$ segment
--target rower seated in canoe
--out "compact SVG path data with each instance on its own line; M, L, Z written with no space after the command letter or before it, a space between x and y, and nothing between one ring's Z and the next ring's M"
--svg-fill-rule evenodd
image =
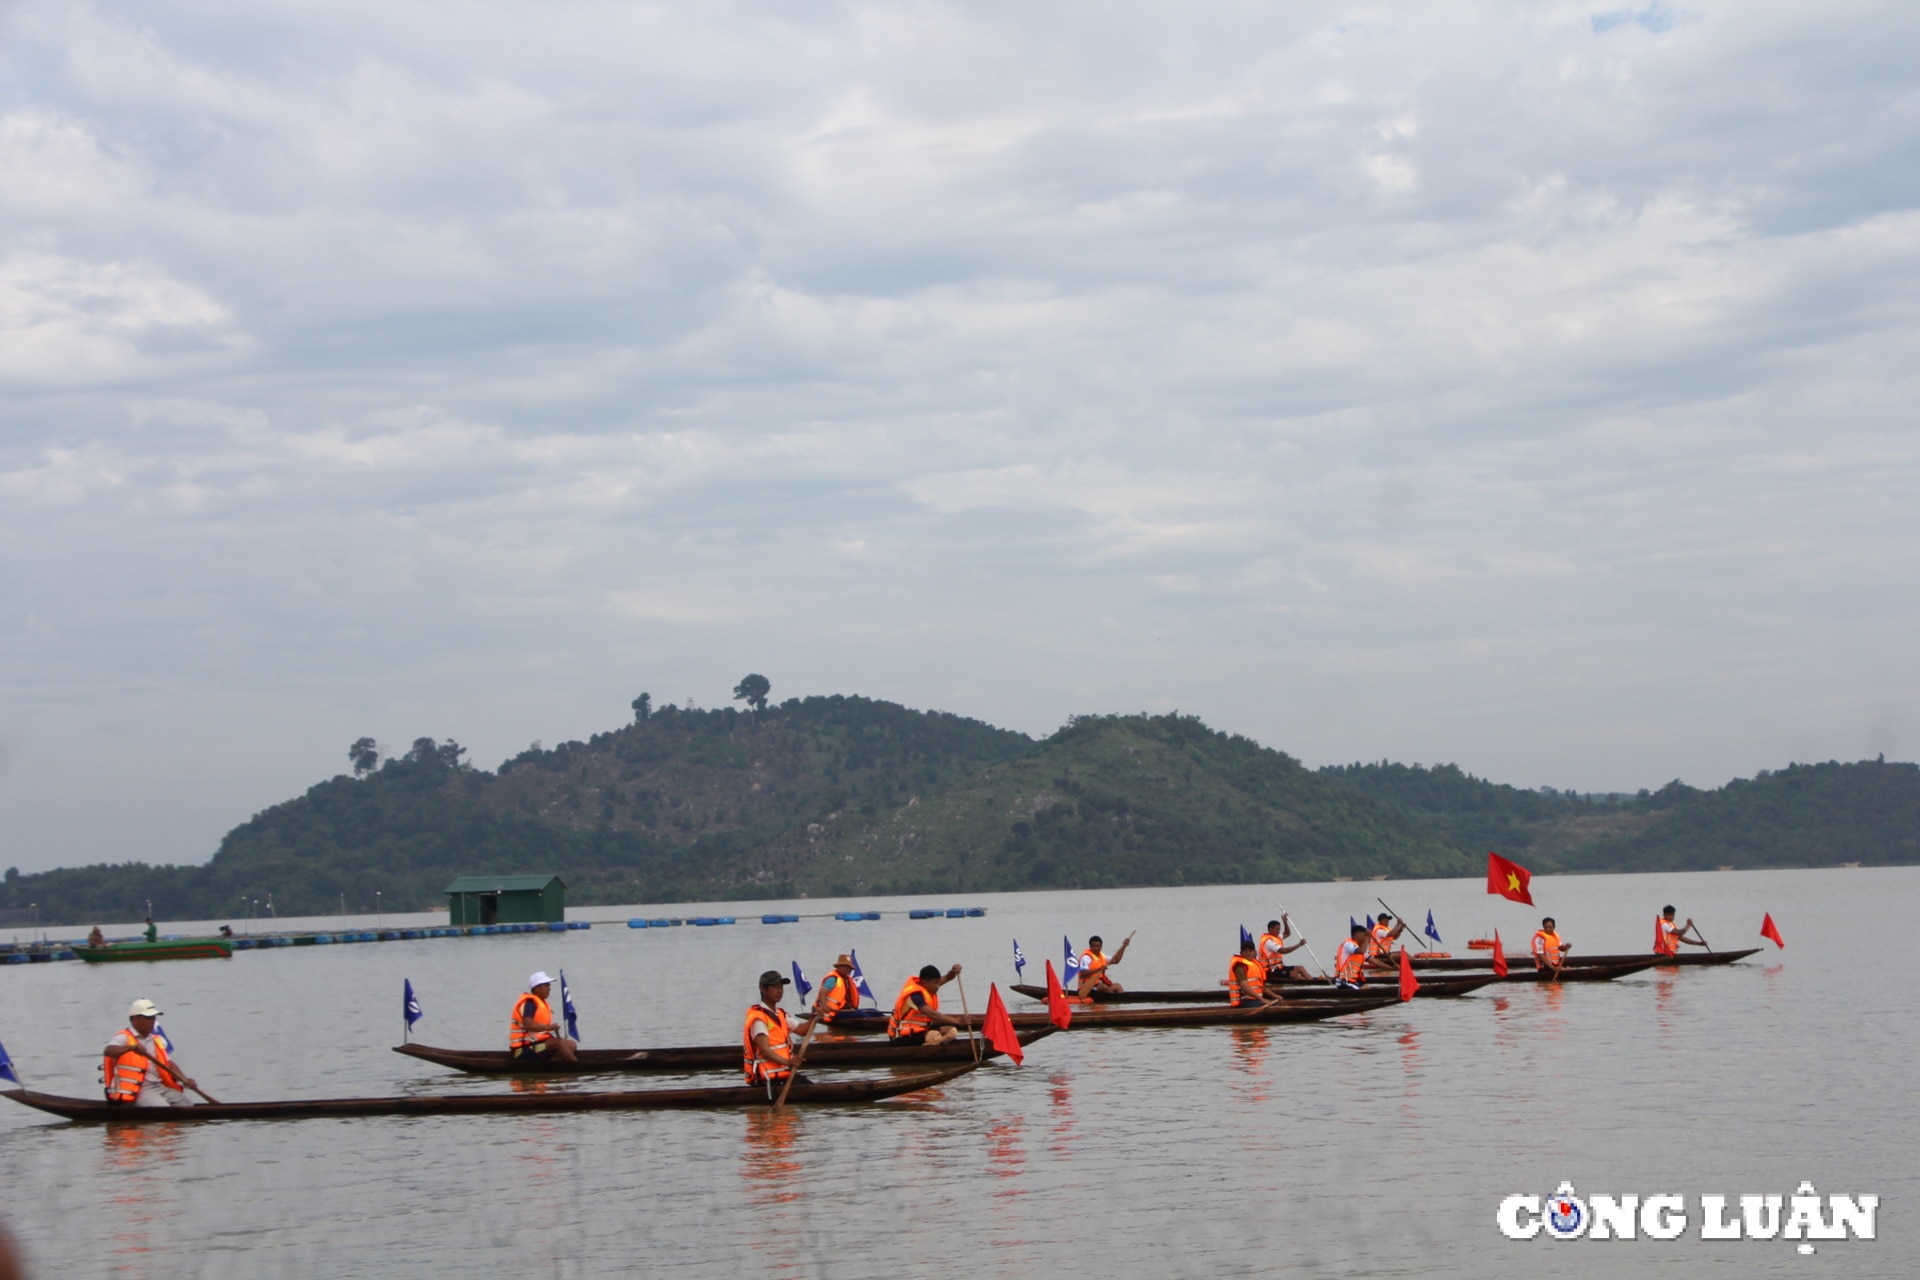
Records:
M936 1045L956 1038L965 1022L939 1011L938 989L961 974L961 965L956 963L943 976L935 965L928 964L904 983L888 1022L889 1043L903 1045L923 1044Z
M1334 986L1338 988L1357 990L1364 986L1366 979L1366 967L1371 939L1367 926L1355 922L1350 929L1350 936L1336 951Z
M1683 925L1675 926L1676 908L1672 905L1667 905L1656 919L1653 946L1654 953L1661 956L1677 956L1681 945L1708 946L1700 936L1690 916ZM1694 936L1689 937L1690 931Z
M1259 939L1257 956L1265 971L1265 982L1270 983L1307 980L1310 976L1306 968L1289 966L1284 959L1286 955L1306 945L1303 937L1288 946L1286 939L1292 935L1290 920L1284 912L1281 919L1267 922L1266 932Z
M748 1008L743 1025L743 1067L747 1084L764 1086L770 1091L783 1086L790 1075L800 1084L810 1083L805 1076L795 1074L799 1056L791 1041L792 1025L781 1005L788 980L775 970L762 972L759 981L759 1002ZM815 1022L811 1016L803 1021L808 1028Z
M1377 971L1396 970L1399 964L1393 953L1393 942L1403 934L1406 928L1406 921L1395 921L1391 914L1383 911L1378 917L1376 922L1368 932L1366 962L1368 968Z
M551 993L552 979L542 970L530 976L528 990L517 997L510 1017L509 1050L515 1060L550 1058L564 1062L576 1062L575 1042L561 1035L548 999Z
M185 1107L195 1105L185 1092L198 1086L171 1055L166 1037L157 1031L157 1021L161 1013L150 999L134 999L129 1011L129 1028L118 1033L103 1049L102 1077L107 1103L117 1106L160 1107Z
M1235 1007L1243 1006L1268 1007L1277 1002L1276 998L1268 996L1265 991L1266 971L1259 959L1256 944L1251 938L1243 937L1239 953L1230 959L1228 977L1229 1004Z
M1558 970L1563 967L1566 954L1571 948L1557 933L1556 921L1551 916L1542 920L1541 928L1534 933L1531 943L1531 953L1537 970Z
M813 1015L829 1026L843 1014L859 1011L861 999L851 956L844 953L837 956L828 974L822 980L812 1008Z
M1091 997L1097 992L1120 992L1124 989L1111 979L1109 970L1121 962L1134 934L1130 933L1111 957L1102 953L1103 939L1097 935L1090 937L1087 948L1080 957L1076 994L1083 999Z

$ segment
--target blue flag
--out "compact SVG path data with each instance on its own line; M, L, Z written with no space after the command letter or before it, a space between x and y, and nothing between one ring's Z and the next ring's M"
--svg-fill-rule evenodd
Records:
M4 1045L0 1045L0 1077L18 1084L22 1083L16 1073L11 1059L5 1050Z
M1443 943L1441 937L1437 930L1431 909L1428 911L1424 934L1437 944Z
M410 979L403 979L403 1034L410 1032L413 1026L423 1015L423 1011L411 985Z
M1239 928L1240 943L1243 947L1253 942L1253 937L1243 924Z
M170 1056L174 1051L174 1045L161 1024L156 1021L155 1034Z
M1080 966L1069 938L1063 936L1064 957L1063 976L1062 983L1071 983L1075 981L1080 970Z
M799 996L803 1001L809 996L813 986L805 978L796 959L791 964L795 987Z
M868 984L857 957L857 951L849 951L849 957L853 963L853 975L856 984L856 988L864 998L873 1000L878 1004L877 998Z
M570 991L563 968L559 973L561 989L561 1004L568 1037L578 1043L579 1035L577 1024L577 1010L571 998Z
M1349 916L1350 930L1350 934L1353 929L1360 927L1353 917Z
M1014 964L1018 976L1023 977L1024 966L1026 962L1024 955L1016 938L1013 943Z
M1375 918L1370 914L1366 919L1366 927L1370 930L1374 929L1376 926Z

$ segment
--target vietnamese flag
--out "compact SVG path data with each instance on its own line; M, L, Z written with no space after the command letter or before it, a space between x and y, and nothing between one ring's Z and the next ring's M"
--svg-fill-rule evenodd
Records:
M1071 1012L1064 992L1050 960L1046 960L1047 998L1050 1023L1062 1031L1068 1029L1071 1019Z
M995 1050L1006 1055L1016 1065L1022 1064L1024 1056L1018 1037L995 984L990 984L990 996L981 1027L982 1038Z
M1492 952L1492 965L1494 973L1502 978L1508 974L1508 965L1503 946L1497 928L1494 935L1494 946Z
M1534 905L1529 892L1530 871L1490 851L1489 855L1487 892L1529 905Z
M1403 947L1399 952L1399 994L1403 1002L1413 999L1420 986L1415 976L1407 951Z
M1765 913L1760 931L1761 936L1774 942L1777 948L1784 949L1784 941L1770 914Z

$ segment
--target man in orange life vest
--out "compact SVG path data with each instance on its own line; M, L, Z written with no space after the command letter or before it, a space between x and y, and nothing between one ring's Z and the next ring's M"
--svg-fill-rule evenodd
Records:
M759 985L760 1000L746 1011L743 1026L743 1066L747 1085L765 1085L770 1092L791 1074L797 1083L808 1083L806 1076L795 1074L797 1050L790 1037L794 1028L781 1005L788 980L774 969L760 974ZM810 1017L800 1022L803 1029L814 1020Z
M1664 956L1678 955L1681 944L1707 946L1696 934L1693 938L1686 935L1695 928L1691 917L1681 926L1675 927L1676 908L1669 904L1656 919L1653 949L1656 954Z
M841 1012L860 1008L859 988L853 977L853 964L850 955L841 954L836 959L828 975L822 979L813 1007L814 1014L830 1026Z
M153 1107L194 1105L184 1091L198 1086L170 1056L165 1037L156 1034L157 1020L161 1013L150 999L133 1000L129 1014L130 1028L119 1032L103 1051L103 1078L108 1104Z
M543 972L536 972L529 978L529 989L516 999L510 1019L509 1046L512 1058L517 1060L550 1058L569 1063L577 1061L575 1042L562 1036L548 1000L553 980Z
M961 966L956 962L943 977L935 965L927 965L904 983L888 1022L889 1043L900 1045L939 1044L956 1038L964 1022L939 1012L938 989L961 974Z
M1557 971L1563 967L1565 953L1570 951L1570 945L1564 942L1557 933L1555 920L1550 917L1543 919L1541 927L1532 937L1531 952L1537 969L1551 969Z
M1397 970L1398 962L1394 959L1392 945L1406 930L1406 921L1396 921L1389 913L1382 911L1368 936L1366 961L1369 967L1376 970Z
M1270 920L1258 943L1258 958L1265 971L1265 982L1270 983L1286 980L1306 980L1309 976L1304 968L1287 966L1284 956L1305 946L1304 938L1286 946L1285 938L1291 935L1290 920L1283 915L1282 920Z
M1087 948L1081 955L1076 994L1084 998L1096 991L1119 993L1124 990L1109 977L1108 970L1120 963L1134 933L1130 933L1111 958L1102 953L1103 939L1097 935L1090 937Z
M1356 923L1351 926L1349 939L1341 943L1336 952L1336 963L1334 981L1336 988L1357 989L1364 987L1369 944L1371 940L1367 926Z
M1250 938L1242 941L1239 954L1230 959L1227 984L1230 1006L1238 1007L1244 1003L1267 1007L1277 1002L1276 998L1268 997L1265 992L1266 969L1259 961L1255 944Z

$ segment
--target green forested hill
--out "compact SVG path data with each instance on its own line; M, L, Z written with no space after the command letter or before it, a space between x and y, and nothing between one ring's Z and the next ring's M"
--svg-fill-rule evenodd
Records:
M337 776L234 827L204 866L99 865L24 876L10 870L0 884L0 908L37 904L46 923L138 919L150 899L159 918L238 917L255 898L287 916L369 910L440 908L446 883L466 873L560 872L575 904L1352 878L1478 875L1491 848L1547 872L1920 862L1920 766L1880 761L1794 766L1705 792L1676 783L1635 797L1524 790L1475 778L1453 766L1355 765L1309 771L1289 756L1181 716L1082 716L1042 742L976 721L858 697L799 698L756 711L651 709L637 699L635 722L580 742L524 752L492 772L470 768L459 745L426 738L383 762L366 739L353 745L354 774Z

